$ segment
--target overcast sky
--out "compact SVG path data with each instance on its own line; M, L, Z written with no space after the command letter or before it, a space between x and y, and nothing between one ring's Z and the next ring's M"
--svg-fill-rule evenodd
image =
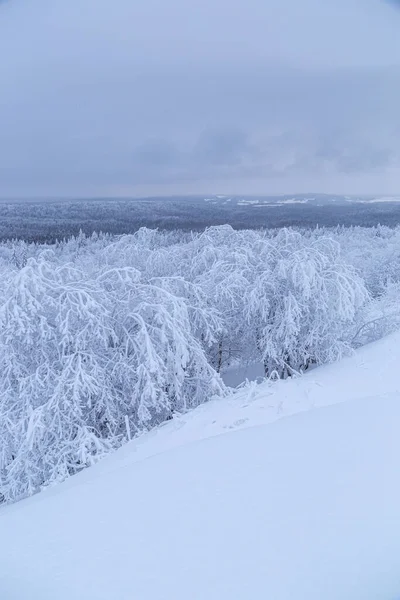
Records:
M358 193L400 193L400 9L398 1L371 0L0 0L0 196L75 195L129 195L186 193L267 193L307 191Z

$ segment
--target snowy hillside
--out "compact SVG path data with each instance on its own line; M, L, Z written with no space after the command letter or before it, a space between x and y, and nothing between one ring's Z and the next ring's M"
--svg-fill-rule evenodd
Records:
M400 383L397 375L400 356L400 333L360 349L354 356L339 363L314 370L300 379L248 387L224 399L205 405L135 440L96 466L47 491L0 511L0 597L9 600L252 600L300 600L393 600L400 594L400 436Z

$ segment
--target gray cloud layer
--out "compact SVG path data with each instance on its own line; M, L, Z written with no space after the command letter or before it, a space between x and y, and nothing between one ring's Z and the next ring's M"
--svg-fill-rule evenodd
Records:
M303 0L230 0L169 0L114 0L80 0L79 4L53 0L13 0L0 6L0 195L148 193L227 191L271 192L297 189L400 192L400 112L400 12L381 0Z

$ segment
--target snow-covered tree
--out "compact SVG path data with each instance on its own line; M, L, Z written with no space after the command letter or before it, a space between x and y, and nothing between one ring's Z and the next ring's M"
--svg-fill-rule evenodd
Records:
M341 259L339 245L328 238L320 238L308 244L300 234L283 230L274 240L274 248L269 247L261 254L256 276L246 298L246 310L247 322L254 332L256 346L264 363L266 376L276 373L280 378L305 369L312 365L334 361L350 349L348 330L361 306L368 300L368 294L360 277Z
M195 332L200 322L211 337L212 324L198 306L189 306L185 298L173 294L163 282L141 284L139 272L133 268L105 269L91 279L71 264L57 266L46 256L30 260L9 284L9 295L0 310L0 362L3 372L0 384L0 489L5 501L22 497L78 471L120 444L134 433L171 417L174 412L186 410L225 390L222 382L208 362Z

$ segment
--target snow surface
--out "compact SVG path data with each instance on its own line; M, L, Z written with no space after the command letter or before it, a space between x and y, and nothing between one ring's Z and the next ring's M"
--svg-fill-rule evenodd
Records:
M291 199L286 199L280 200L279 199L278 204L303 204L308 203L309 200L307 198L303 199L299 199L293 198Z
M393 600L400 595L400 385L398 375L400 355L400 333L358 350L357 354L335 365L320 368L299 379L273 384L250 385L224 400L213 401L132 442L100 464L43 493L0 511L0 598L10 600L266 600L358 600Z
M357 198L355 201L354 198L346 198L347 201L365 204L384 203L399 203L400 201L400 197L398 196L382 196L384 197L368 198Z

